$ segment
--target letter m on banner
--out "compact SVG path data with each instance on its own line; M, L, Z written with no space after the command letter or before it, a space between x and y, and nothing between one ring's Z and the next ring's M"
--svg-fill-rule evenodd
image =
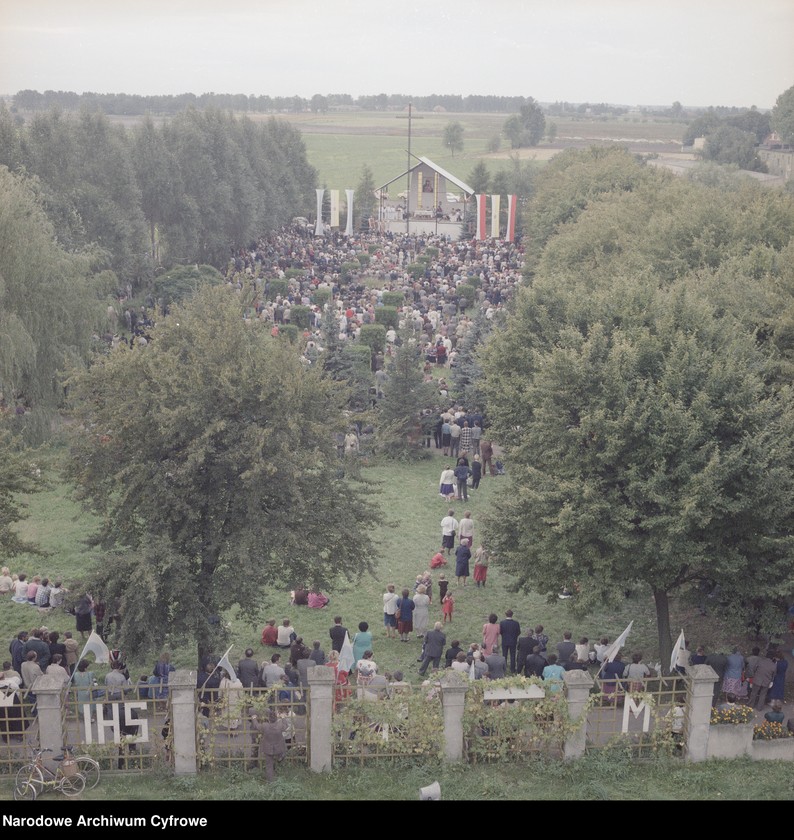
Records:
M630 695L626 694L625 699L621 732L625 734L629 732L629 727L630 713L636 718L643 714L642 730L645 734L649 731L650 717L650 708L644 700L640 701L638 705Z

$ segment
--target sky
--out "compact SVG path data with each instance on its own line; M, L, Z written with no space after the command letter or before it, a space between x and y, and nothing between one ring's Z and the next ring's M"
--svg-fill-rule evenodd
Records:
M532 96L539 101L602 102L626 105L703 105L771 108L781 93L794 85L794 0L429 0L56 0L0 0L0 95L24 89L133 94L224 93L310 97L316 93L378 94L490 94Z

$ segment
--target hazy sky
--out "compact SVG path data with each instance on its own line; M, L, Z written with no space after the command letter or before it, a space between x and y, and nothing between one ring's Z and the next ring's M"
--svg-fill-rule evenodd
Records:
M643 104L726 105L772 107L778 95L794 84L794 0L424 0L168 0L0 0L0 93L10 94L24 88L150 94L211 92L310 96L315 93L405 93L416 95L435 93L530 95L541 101L559 100Z

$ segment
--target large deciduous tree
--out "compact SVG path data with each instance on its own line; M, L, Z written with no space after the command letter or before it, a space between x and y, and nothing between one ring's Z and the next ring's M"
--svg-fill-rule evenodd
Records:
M443 145L451 151L453 157L456 152L462 151L464 147L463 134L464 136L464 127L459 121L450 121L445 127L443 132L442 141Z
M794 144L794 85L780 95L777 99L771 115L771 126L780 136L784 143L789 144Z
M169 637L196 641L201 656L220 645L222 612L238 604L244 616L253 617L262 603L264 586L332 585L341 571L349 581L367 569L372 550L371 530L380 518L359 481L340 476L333 434L344 427L340 396L332 382L303 367L294 348L255 323L244 323L240 298L227 287L203 287L190 303L156 325L149 346L112 353L74 381L76 428L70 474L87 502L101 515L103 524L94 542L106 551L93 574L93 585L124 617L121 642L130 653L152 650Z
M794 504L794 405L789 387L767 392L764 379L767 362L752 334L705 300L694 282L683 280L661 289L654 279L619 280L591 294L592 309L609 316L592 320L585 328L567 315L567 294L546 287L543 305L536 289L523 291L505 332L496 332L486 355L488 405L496 436L508 446L513 479L510 493L498 496L487 535L494 552L527 588L553 593L565 586L576 588L581 608L617 601L633 583L645 584L655 600L661 661L670 659L669 596L702 581L740 583L744 599L770 597L789 590L793 584L794 548L791 533ZM549 345L532 335L533 311L555 299L557 314L556 340Z

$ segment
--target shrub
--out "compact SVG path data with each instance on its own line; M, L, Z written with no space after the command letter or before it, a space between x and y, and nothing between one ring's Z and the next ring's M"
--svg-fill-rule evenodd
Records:
M382 297L382 302L384 306L393 307L401 307L404 303L404 293L397 291L384 291Z
M370 255L367 253L361 253L357 255L357 259L362 268L368 267L370 263Z
M295 305L291 307L290 314L290 319L291 325L293 325L300 329L307 329L310 325L310 310L308 306L300 305Z
M342 263L341 268L341 276L344 281L349 281L353 278L353 273L359 271L361 267L360 263L357 261L347 261Z
M288 290L288 281L285 279L273 279L269 281L267 288L266 294L267 300L274 300L278 296L283 296L287 294Z
M419 263L414 263L406 266L405 271L412 276L414 280L422 279L425 277L426 265Z
M298 328L294 323L279 325L279 337L283 336L287 338L290 343L294 344L297 342L299 333Z
M383 352L385 348L386 340L386 327L379 323L364 325L360 328L359 339L360 343L370 348L372 353Z
M386 326L390 326L397 330L399 323L399 313L396 307L392 306L383 306L375 309L375 318L376 324L381 324Z
M458 304L461 310L473 305L476 300L476 289L472 286L468 284L462 284L457 287L456 293L458 300Z
M331 290L328 288L317 288L312 294L312 302L322 308L331 299Z
M180 303L193 294L201 285L219 285L223 280L222 276L214 267L207 265L196 266L181 266L168 271L156 278L153 284L153 293L155 298L161 298L165 306Z
M306 275L306 270L299 268L290 268L285 270L285 275L287 280L296 278L300 278Z

